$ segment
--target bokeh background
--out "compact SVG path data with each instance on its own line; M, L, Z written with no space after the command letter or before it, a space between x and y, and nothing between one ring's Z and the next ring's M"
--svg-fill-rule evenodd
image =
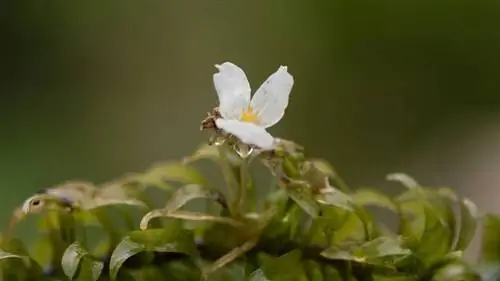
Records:
M102 182L132 171L142 171L155 162L187 155L207 137L199 131L199 120L218 103L211 79L217 62L232 61L244 69L254 89L283 63L295 77L295 83L286 117L271 131L276 135L294 140L306 146L309 155L324 157L331 161L352 186L388 186L384 179L388 172L407 172L426 185L452 186L477 202L483 211L499 211L500 159L500 2L463 0L383 1L355 0L301 1L297 0L245 1L216 0L194 1L0 1L0 128L0 223L6 222L11 210L36 190L70 179L85 179Z

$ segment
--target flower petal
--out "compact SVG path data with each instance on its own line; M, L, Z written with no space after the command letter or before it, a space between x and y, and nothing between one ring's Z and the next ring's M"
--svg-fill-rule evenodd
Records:
M214 85L218 95L219 101L219 110L222 116L223 117L229 119L239 119L240 116L243 110L247 109L249 104L251 91L249 83L243 70L231 62L225 62L220 65L214 65L220 71L214 74L213 77Z
M264 128L251 123L234 120L218 119L215 121L218 128L224 130L224 131L233 135L243 142L250 145L254 145L260 148L265 149L270 149L274 147L274 139Z
M259 120L259 124L265 128L270 127L277 123L283 116L288 104L289 97L294 81L293 77L287 72L287 66L281 66L276 72L269 76L267 80L263 83L252 98L251 105Z

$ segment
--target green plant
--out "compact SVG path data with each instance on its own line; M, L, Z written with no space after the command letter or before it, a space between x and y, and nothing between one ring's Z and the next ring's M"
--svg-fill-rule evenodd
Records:
M448 188L425 188L404 174L390 174L387 179L401 183L401 192L396 196L387 196L374 189L351 190L327 161L307 158L302 147L291 141L271 137L264 129L280 120L286 107L293 80L282 66L264 85L261 94L268 96L266 101L244 97L236 116L231 107L239 103L227 99L226 94L249 92L236 66L227 63L217 67L220 71L214 78L221 103L202 123L202 129L211 133L209 144L202 145L194 154L181 160L157 164L143 173L129 174L117 180L97 186L88 182L68 182L42 191L29 198L15 211L7 232L0 241L0 269L5 280L240 280L263 281L309 280L313 281L328 280L480 280L480 271L472 267L462 259L462 254L473 237L479 217L475 206L469 199L461 198ZM12 238L12 230L24 216L39 214L41 222L37 244L28 251L20 240ZM486 241L489 249L483 251L489 266L484 278L492 275L500 252L497 247L499 230L491 227L493 220L496 227L500 220L489 219L487 224ZM398 226L394 231L376 219L368 206L381 207L394 213L398 219ZM197 163L203 161L217 164L222 172L223 184L205 177ZM269 184L257 185L250 173L250 166L264 166L270 173ZM286 94L286 100L269 96L268 91ZM460 217L454 213L453 204L459 205ZM269 107L277 113L268 114Z

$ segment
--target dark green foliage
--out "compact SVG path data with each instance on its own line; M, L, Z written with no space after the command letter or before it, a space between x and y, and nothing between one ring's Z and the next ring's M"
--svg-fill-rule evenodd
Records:
M292 142L282 140L274 151L262 151L242 156L228 143L202 146L194 155L179 162L170 162L157 165L142 174L132 174L101 186L64 183L29 199L14 215L14 223L30 214L39 213L43 223L38 234L38 244L28 252L21 242L7 235L1 240L0 267L4 280L181 280L321 281L352 280L362 281L451 280L493 280L500 273L500 218L490 215L485 218L481 265L472 268L462 257L473 236L480 217L475 206L470 200L460 197L447 188L425 188L404 174L389 175L388 179L402 183L401 192L392 198L373 189L350 190L328 163L317 159L307 160L301 148ZM269 168L274 183L263 198L255 198L255 187L248 168L251 161L253 166L259 162ZM206 158L220 165L226 186L215 186L195 167L194 162ZM377 206L393 212L398 219L398 226L393 230L376 220L368 206ZM92 231L98 231L97 239L90 238ZM458 205L459 214L455 214L453 206Z

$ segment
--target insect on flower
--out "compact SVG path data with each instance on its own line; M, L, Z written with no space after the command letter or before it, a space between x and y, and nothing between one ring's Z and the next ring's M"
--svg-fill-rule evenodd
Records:
M220 65L215 65L219 72L213 75L213 79L219 100L219 110L221 117L215 120L215 123L218 128L236 137L244 143L258 147L262 149L272 149L275 144L274 138L268 133L266 129L274 125L281 120L288 105L289 96L294 82L293 78L288 72L286 66L280 66L276 72L269 76L265 82L259 87L252 98L250 85L243 70L234 64L229 62L225 62Z

